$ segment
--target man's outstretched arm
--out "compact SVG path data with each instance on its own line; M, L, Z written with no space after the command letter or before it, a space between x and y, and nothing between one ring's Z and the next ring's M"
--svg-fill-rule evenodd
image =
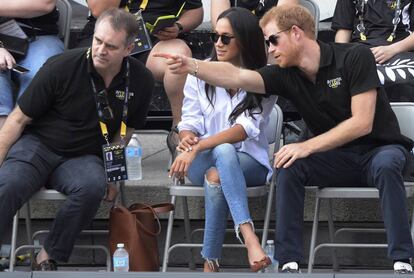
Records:
M250 92L265 94L265 87L264 82L260 74L256 71L243 69L236 67L229 63L225 62L215 62L203 61L191 58L179 54L157 53L153 56L165 58L170 71L177 74L190 74L194 75L198 78L201 79L214 86L226 88L240 88Z

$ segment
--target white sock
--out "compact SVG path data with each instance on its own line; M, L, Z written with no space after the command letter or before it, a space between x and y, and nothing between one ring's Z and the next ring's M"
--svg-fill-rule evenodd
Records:
M283 270L287 268L298 270L299 268L298 264L295 262L287 262L289 263L285 263L282 267L282 271Z

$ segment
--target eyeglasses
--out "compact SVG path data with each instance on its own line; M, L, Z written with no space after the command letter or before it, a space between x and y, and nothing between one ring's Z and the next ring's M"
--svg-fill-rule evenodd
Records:
M283 32L290 30L292 27L292 26L284 30L280 31L275 34L270 35L266 41L265 39L265 42L268 48L269 46L270 48L270 44L274 45L272 46L277 46L278 44L278 40L279 36L278 35Z
M102 91L98 92L96 97L98 105L98 114L100 118L106 120L110 120L114 118L112 109L111 108L109 105L108 99L107 98L107 94L106 90L100 90Z
M231 39L236 38L233 36L224 34L220 35L216 33L211 33L210 38L211 36L211 40L215 43L217 43L220 37L222 43L225 45L226 45L230 44L231 40Z

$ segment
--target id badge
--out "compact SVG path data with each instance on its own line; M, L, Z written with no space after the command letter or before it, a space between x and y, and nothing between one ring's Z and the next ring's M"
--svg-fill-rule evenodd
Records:
M128 179L126 167L125 146L120 144L108 144L102 145L104 166L107 180L108 182L112 182L126 180Z
M152 44L151 39L148 33L141 11L139 11L135 14L138 27L138 34L135 40L135 46L130 55L132 55L151 50L152 48Z

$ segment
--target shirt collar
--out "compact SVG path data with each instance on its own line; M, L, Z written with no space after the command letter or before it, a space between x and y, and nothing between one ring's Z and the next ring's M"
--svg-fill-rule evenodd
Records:
M99 73L96 70L93 64L91 47L90 49L89 47L86 51L87 67L88 73L94 77L100 77ZM123 81L126 77L126 62L128 57L127 57L123 59L121 70L115 77L114 80L116 80L122 77Z
M319 68L325 67L331 65L333 61L333 51L330 45L318 40L317 43L319 44L320 48L320 61Z

